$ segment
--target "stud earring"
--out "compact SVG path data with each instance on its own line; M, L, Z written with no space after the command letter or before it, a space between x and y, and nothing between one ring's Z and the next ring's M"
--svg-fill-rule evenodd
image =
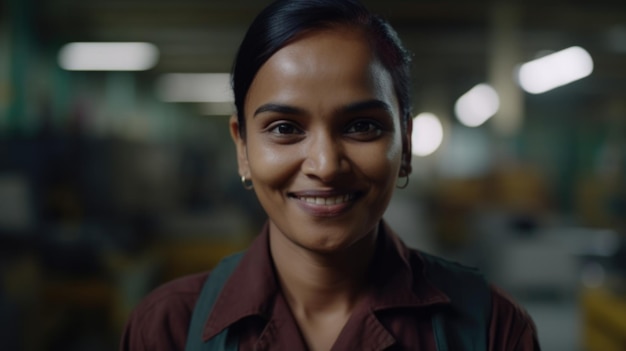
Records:
M254 186L253 185L252 180L248 179L244 176L241 176L241 181L244 188L244 189L249 190L253 189Z

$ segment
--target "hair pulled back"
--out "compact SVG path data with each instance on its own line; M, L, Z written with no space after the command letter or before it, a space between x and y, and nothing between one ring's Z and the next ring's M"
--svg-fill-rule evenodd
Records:
M272 55L285 46L298 35L304 32L336 26L353 26L364 30L380 62L391 75L400 110L403 130L405 129L411 114L410 91L410 57L394 30L387 21L371 13L358 0L278 0L267 7L256 17L248 29L237 53L232 72L232 86L234 93L236 111L241 135L245 138L245 117L244 104L249 89L259 69Z

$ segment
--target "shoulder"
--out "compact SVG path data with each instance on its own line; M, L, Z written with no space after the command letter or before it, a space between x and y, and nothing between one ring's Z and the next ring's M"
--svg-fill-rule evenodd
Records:
M122 340L121 350L183 350L193 309L209 272L204 272L179 278L164 284L153 291L141 301L133 311L127 322Z
M440 257L418 252L416 256L422 259L426 267L427 275L432 282L449 296L453 305L468 313L472 316L476 316L484 308L479 306L490 307L490 316L485 321L489 320L489 350L535 351L540 349L538 344L536 327L531 317L524 308L505 292L487 281L477 269L444 259ZM467 301L473 301L468 305Z
M492 294L492 309L489 333L490 345L490 350L509 350L524 351L539 350L536 327L531 317L523 307L519 304L510 296L498 287L491 285L490 287Z
M437 256L414 250L413 251L413 261L418 263L413 263L414 268L422 266L420 274L423 274L428 280L445 293L453 300L467 301L468 292L472 292L472 299L479 303L483 300L486 305L489 299L488 285L483 275L477 268L469 266Z
M148 294L135 309L133 313L133 317L137 317L140 322L150 318L158 317L162 318L185 312L190 312L193 308L205 281L208 276L208 271L179 278L166 283L160 286Z

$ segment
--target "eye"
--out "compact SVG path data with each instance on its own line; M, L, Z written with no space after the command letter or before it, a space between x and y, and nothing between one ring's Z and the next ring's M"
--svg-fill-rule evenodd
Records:
M359 120L352 123L347 127L345 132L349 134L354 134L362 137L365 136L370 137L374 137L379 136L382 132L380 125L372 121L363 120Z
M269 132L280 136L284 135L303 134L302 130L296 126L291 123L283 122L279 122L270 126L268 129Z
M268 141L279 144L288 144L297 143L305 137L305 129L296 121L289 119L278 119L268 121L267 123L263 128L262 132L266 136Z

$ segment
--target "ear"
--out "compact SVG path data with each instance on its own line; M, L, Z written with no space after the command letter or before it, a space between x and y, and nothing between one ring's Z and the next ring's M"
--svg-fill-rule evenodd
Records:
M403 133L402 140L403 149L402 156L402 161L399 176L404 177L410 175L412 171L411 161L412 159L412 118L408 118L406 124L405 132Z
M230 133L236 148L237 155L238 167L239 175L243 177L250 178L250 173L248 161L246 143L244 137L241 135L239 123L236 115L232 115L229 120L229 125Z

